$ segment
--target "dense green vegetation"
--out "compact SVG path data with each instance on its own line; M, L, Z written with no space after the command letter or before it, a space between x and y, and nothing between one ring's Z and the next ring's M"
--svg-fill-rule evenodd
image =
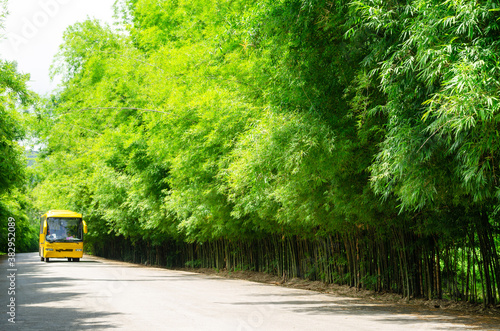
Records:
M500 268L498 256L500 241L499 95L500 89L500 7L494 1L335 1L313 0L249 1L182 1L124 0L116 5L121 24L113 28L93 20L77 23L67 30L52 72L63 77L61 88L37 110L30 129L45 144L36 167L31 194L39 211L62 208L83 212L89 226L87 249L95 254L144 263L266 271L288 277L303 277L381 291L398 291L403 297L448 298L496 305L500 298Z
M23 123L25 122L22 115L16 110L20 107L27 107L34 102L34 95L27 89L25 84L28 79L28 75L23 75L18 72L16 63L0 59L0 235L0 252L8 252L8 217L14 218L16 225L15 233L17 237L14 242L16 251L29 251L37 248L37 244L34 240L36 235L29 219L27 211L31 209L31 205L26 196L25 182L27 177L26 170L26 163L24 149L19 145L19 141L24 137ZM4 1L0 1L0 29L1 31L4 14ZM3 36L0 30L0 38Z

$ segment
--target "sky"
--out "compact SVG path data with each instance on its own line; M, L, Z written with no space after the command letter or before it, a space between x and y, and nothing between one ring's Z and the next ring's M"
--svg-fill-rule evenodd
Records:
M8 0L7 5L9 13L5 21L3 34L4 38L0 42L0 58L4 60L13 60L18 62L18 72L30 74L29 88L42 95L48 94L57 87L60 80L56 76L52 82L49 73L49 69L62 41L63 34L67 27L88 18L95 18L110 24L114 23L112 6L115 0Z

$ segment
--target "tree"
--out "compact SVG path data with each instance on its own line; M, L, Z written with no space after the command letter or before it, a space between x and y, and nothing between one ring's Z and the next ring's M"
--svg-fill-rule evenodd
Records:
M26 202L23 197L23 191L26 178L26 162L23 148L19 142L24 136L21 115L17 112L20 106L28 107L34 100L34 94L27 89L26 85L29 75L19 73L15 62L0 60L0 231L3 235L8 233L7 228L9 216L17 219L18 237L18 251L34 248L31 244L34 238L30 232L29 222L25 213ZM0 237L0 251L7 251L7 235ZM0 6L0 20L6 15L5 2L1 1Z

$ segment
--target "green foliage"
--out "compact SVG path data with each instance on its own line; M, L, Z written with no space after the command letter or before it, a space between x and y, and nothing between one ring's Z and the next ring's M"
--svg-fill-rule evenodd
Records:
M95 81L99 80L104 70L103 66L102 55L110 54L117 48L120 43L120 37L111 30L108 26L102 27L98 21L94 20L87 20L81 23L77 23L69 27L63 36L63 44L61 44L59 53L57 54L55 65L52 66L52 76L59 75L63 75L64 80L68 81L77 75L81 74L85 71Z
M190 268L197 268L201 267L201 261L199 260L190 260L192 261L188 261L185 263L185 267Z
M32 207L25 194L17 189L9 194L0 195L0 214L1 218L0 227L0 231L3 235L0 238L0 252L8 252L8 236L5 234L9 233L8 228L8 222L9 218L13 218L15 221L15 248L16 252L30 252L38 250L38 241L39 225L37 221L30 219L26 212L32 209Z
M20 124L20 119L16 109L16 102L28 102L30 98L29 92L27 92L24 85L28 77L17 73L16 64L12 62L0 61L0 159L0 194L4 193L12 188L21 184L24 179L24 161L22 149L17 142L24 135Z
M13 217L16 221L16 250L20 252L36 249L36 236L37 230L30 223L26 213L30 207L24 194L24 185L27 178L25 153L23 148L19 143L25 136L23 125L25 120L23 115L18 110L19 106L27 107L35 101L35 95L26 88L26 82L29 78L29 75L19 73L15 62L0 60L0 234L0 251L7 252L8 219ZM2 28L3 20L6 14L5 1L0 1L0 28Z
M335 157L335 140L333 132L317 118L296 114L283 114L268 112L249 129L241 138L231 158L230 165L227 171L227 179L230 193L229 198L234 204L232 215L238 218L250 218L255 228L262 228L271 233L279 229L279 224L292 224L307 229L316 226L322 218L328 215L330 205L325 195L329 189Z
M375 191L386 194L393 192L397 194L404 208L423 208L426 204L439 203L462 196L475 202L482 203L489 201L496 193L498 167L497 156L498 147L497 122L499 82L497 57L499 44L498 35L498 14L495 10L495 4L490 2L477 3L473 1L422 1L409 4L382 3L355 1L353 5L362 19L361 23L355 25L357 33L371 33L375 41L364 61L373 75L378 75L382 91L388 95L388 102L380 109L391 119L387 126L387 134L372 169L373 180ZM452 197L447 192L453 187Z

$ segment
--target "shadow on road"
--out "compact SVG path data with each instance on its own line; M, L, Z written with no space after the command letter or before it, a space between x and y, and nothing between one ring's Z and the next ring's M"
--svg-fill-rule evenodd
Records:
M81 260L78 262L69 262L65 259L54 259L52 258L48 261L50 262L44 262L48 264L57 263L71 263L86 264L90 264L101 263L101 262L94 260Z
M36 252L32 254L17 254L15 269L15 294L8 294L12 284L7 276L12 273L7 264L6 256L0 256L0 305L5 308L10 302L10 297L15 298L15 324L8 321L10 317L3 308L0 320L0 330L93 330L118 328L120 326L108 323L108 316L120 314L100 312L94 305L99 302L98 298L86 298L82 300L73 300L82 297L81 293L70 290L77 282L77 278L67 277L54 277L54 271L49 267L55 267L64 263L71 265L81 263L87 266L93 264L97 265L101 262L91 260L76 262L68 262L64 260L56 260L45 263L39 260ZM79 302L79 306L71 306L75 302Z
M387 322L403 331L407 325L415 326L415 324L429 324L430 321L435 324L434 330L500 330L500 318L485 316L469 316L457 312L434 310L408 306L397 306L393 304L387 304L375 302L369 302L360 298L345 298L334 296L328 296L328 300L317 300L325 296L324 294L299 290L299 293L276 294L260 294L252 295L252 297L262 297L263 300L255 301L251 300L243 302L232 302L231 305L254 306L265 306L271 309L278 307L292 312L317 316L320 315L373 316L378 321ZM305 300L286 300L286 298L292 296L296 298L302 296ZM464 328L457 328L457 326L450 328L450 323L457 325L464 324Z

